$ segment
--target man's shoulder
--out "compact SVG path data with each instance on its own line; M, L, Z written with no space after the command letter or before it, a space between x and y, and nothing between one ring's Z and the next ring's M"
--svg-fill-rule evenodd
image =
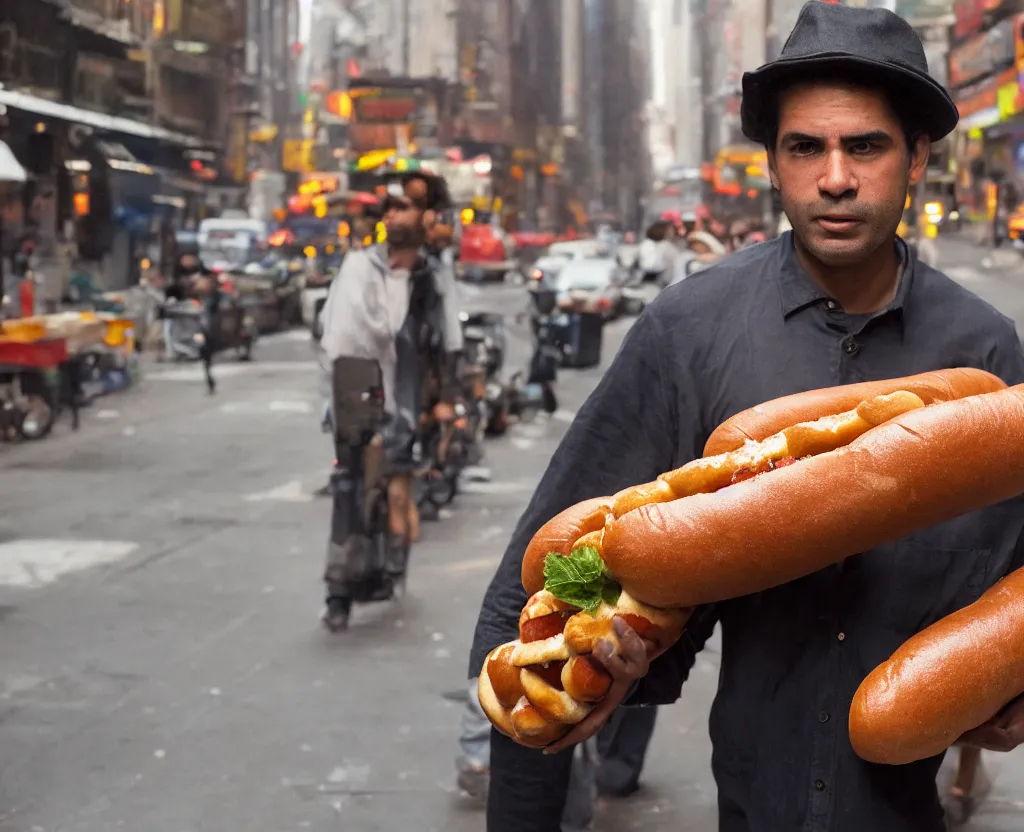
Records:
M780 241L776 238L729 255L692 275L669 286L663 291L652 305L659 315L678 316L704 316L719 309L734 309L740 295L749 291L763 291L766 287L765 274L778 267Z

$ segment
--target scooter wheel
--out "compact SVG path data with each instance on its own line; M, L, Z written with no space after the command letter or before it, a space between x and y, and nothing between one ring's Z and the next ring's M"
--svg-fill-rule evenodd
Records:
M509 425L509 409L507 404L503 404L492 416L487 425L485 430L485 434L490 437L498 437L502 436L507 432Z

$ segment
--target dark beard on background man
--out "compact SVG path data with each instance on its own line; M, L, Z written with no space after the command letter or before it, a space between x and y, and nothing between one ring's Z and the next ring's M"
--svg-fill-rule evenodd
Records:
M403 226L399 226L388 230L388 244L392 249L403 250L418 249L421 245L423 241L423 234L421 229L415 227Z

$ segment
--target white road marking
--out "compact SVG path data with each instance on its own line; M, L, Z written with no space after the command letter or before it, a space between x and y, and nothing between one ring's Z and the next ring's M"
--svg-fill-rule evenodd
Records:
M461 574L463 573L489 570L493 570L499 561L500 557L481 557L438 566L423 567L423 571L435 572L447 575Z
M269 502L302 503L313 501L313 495L303 492L302 481L295 480L264 492L259 492L248 495L245 499L249 502Z
M489 526L480 533L477 538L479 542L485 542L500 537L505 533L502 527L496 525L494 526Z
M511 494L530 493L536 488L534 484L511 482L465 482L460 487L460 492L471 494L509 495Z
M563 423L572 423L576 416L575 411L564 410L560 409L553 414L552 418Z
M534 440L514 437L510 439L510 443L515 449L523 451L530 451L535 445Z
M263 362L256 361L249 363L215 364L213 372L216 380L265 373L277 373L302 374L319 372L319 367L314 361L276 362ZM162 370L149 370L144 373L144 379L156 381L202 383L205 378L201 365L190 365L179 368Z
M65 576L93 567L112 564L122 560L138 549L138 544L126 541L91 541L44 539L24 539L0 543L0 585L13 587L38 588L52 583Z
M533 439L535 440L544 438L547 433L546 423L534 422L532 423L524 423L516 425L514 428L515 433L526 439Z
M312 412L312 407L308 401L298 400L277 400L270 402L269 408L271 412L284 412L291 413L308 414Z
M312 336L310 331L306 329L295 329L269 336L263 336L260 340L265 342L269 341L308 342L312 343Z
M467 481L474 482L490 482L492 478L491 470L483 466L468 466L461 471L463 476Z
M242 401L228 402L222 405L217 409L222 413L232 415L264 415L268 413L283 413L307 415L312 413L312 406L309 402L302 400L276 400L269 402L250 402Z

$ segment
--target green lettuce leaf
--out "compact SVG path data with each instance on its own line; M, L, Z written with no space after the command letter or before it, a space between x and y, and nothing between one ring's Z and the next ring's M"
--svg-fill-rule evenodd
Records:
M621 587L607 576L605 565L596 548L585 546L573 550L569 556L562 556L556 553L549 553L546 557L544 566L545 588L557 599L591 613L595 612L603 602L614 604L619 598Z

